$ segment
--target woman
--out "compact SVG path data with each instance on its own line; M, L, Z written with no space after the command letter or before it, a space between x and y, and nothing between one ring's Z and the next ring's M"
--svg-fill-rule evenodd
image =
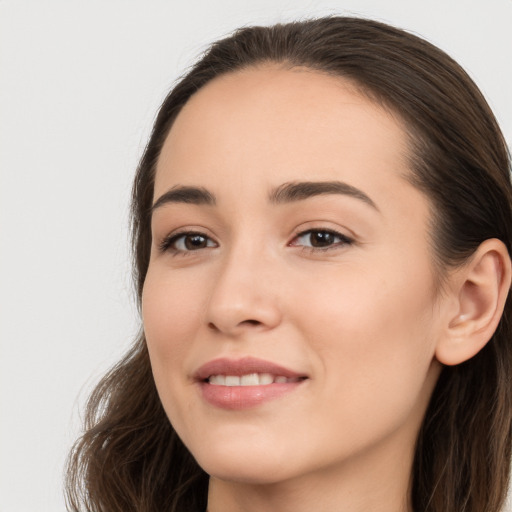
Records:
M119 511L242 511L263 510L498 512L504 503L509 475L511 432L510 262L512 236L510 166L507 148L493 115L476 86L453 60L427 42L400 30L369 20L332 17L265 28L246 28L213 45L163 102L136 177L133 192L133 235L136 276L144 329L133 349L99 384L88 403L87 429L70 459L68 491L70 510Z

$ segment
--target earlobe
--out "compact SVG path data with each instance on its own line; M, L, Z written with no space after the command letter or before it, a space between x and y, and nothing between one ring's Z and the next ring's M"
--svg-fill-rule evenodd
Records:
M482 243L469 261L461 269L454 273L450 286L452 295L455 299L456 307L452 309L445 326L443 335L438 342L435 355L440 362L447 365L456 365L468 360L479 352L493 336L500 320L511 283L511 260L505 245L498 239L489 239Z

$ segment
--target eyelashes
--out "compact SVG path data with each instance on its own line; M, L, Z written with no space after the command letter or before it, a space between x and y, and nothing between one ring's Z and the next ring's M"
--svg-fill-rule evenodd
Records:
M161 252L184 253L196 251L207 248L217 247L217 244L208 236L203 233L194 231L185 231L187 232L182 232L165 237L159 245L159 249Z
M336 231L329 229L309 229L309 230L298 233L289 245L303 247L304 249L325 251L326 250L333 249L352 244L353 240L345 235Z
M287 245L291 247L300 247L305 251L316 253L340 248L353 244L354 240L347 236L334 230L317 228L318 229L310 229L296 233L293 239ZM200 252L205 249L218 248L218 244L210 237L204 233L197 231L184 231L169 235L162 240L159 245L160 252L167 252L175 256L179 255L186 256L191 254Z

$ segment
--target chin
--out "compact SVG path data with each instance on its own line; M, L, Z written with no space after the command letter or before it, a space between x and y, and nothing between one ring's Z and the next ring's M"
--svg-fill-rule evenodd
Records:
M247 463L243 464L217 463L202 466L206 473L212 477L224 481L250 485L269 485L284 481L291 477L288 475L281 475L278 469L274 466L270 467L266 465L262 466L260 460L260 466L257 468L257 462L251 468Z
M287 459L278 454L246 445L243 449L237 450L233 446L227 447L217 447L213 450L202 450L197 453L192 452L196 460L203 470L211 476L226 481L230 481L248 484L270 484L285 480L291 477L292 469Z

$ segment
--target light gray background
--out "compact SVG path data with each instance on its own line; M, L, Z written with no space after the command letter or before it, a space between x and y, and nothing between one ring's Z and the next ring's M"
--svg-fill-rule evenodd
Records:
M94 382L125 350L136 332L138 321L131 290L127 223L128 203L132 176L149 132L155 111L171 83L211 41L240 25L285 21L304 16L337 13L365 15L415 31L447 51L469 71L492 105L508 140L512 142L512 0L268 0L252 1L230 0L150 0L54 1L0 0L0 294L0 428L0 512L64 511L61 484L64 458L79 429L79 411Z

